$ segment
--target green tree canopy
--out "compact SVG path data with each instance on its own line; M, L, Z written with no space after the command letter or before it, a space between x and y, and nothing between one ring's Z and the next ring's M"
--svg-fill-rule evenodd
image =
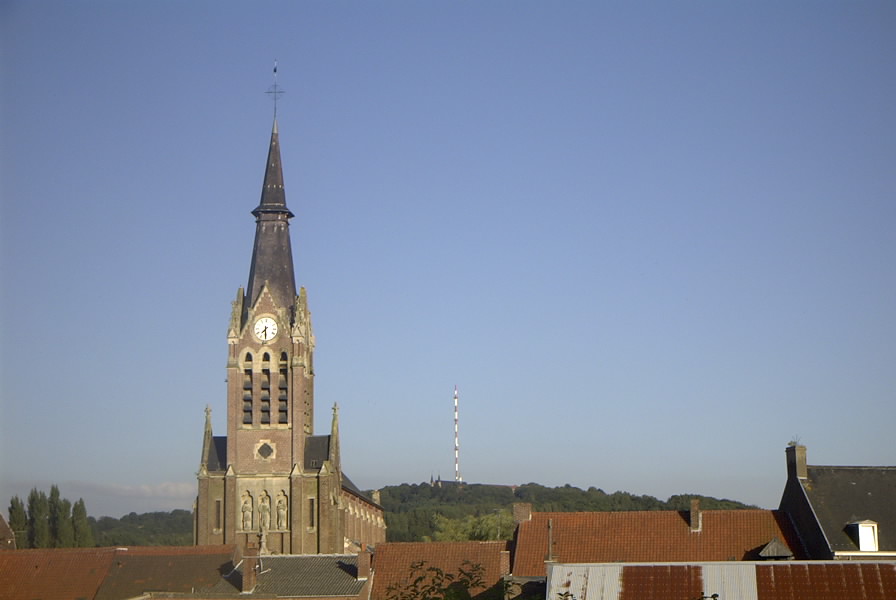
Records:
M51 540L49 524L49 503L46 494L42 491L33 488L29 494L28 501L28 535L29 547L34 548L47 548L51 546Z
M13 496L10 501L9 516L9 525L15 536L17 548L28 548L28 538L27 534L28 528L28 520L24 502L17 496Z
M95 546L93 530L88 518L84 501L81 497L74 505L72 512L72 524L73 530L74 546L79 547L91 547Z
M552 488L533 483L513 487L509 486L457 483L452 481L388 486L380 490L380 502L385 511L388 541L421 541L437 539L506 539L512 536L512 524L505 527L506 521L495 517L502 511L509 511L514 502L524 502L532 504L534 510L543 512L657 510L688 510L691 498L700 497L702 509L718 509L755 508L742 503L702 496L684 495L673 496L664 501L648 495L637 495L621 491L609 493L593 486L585 490L569 485Z

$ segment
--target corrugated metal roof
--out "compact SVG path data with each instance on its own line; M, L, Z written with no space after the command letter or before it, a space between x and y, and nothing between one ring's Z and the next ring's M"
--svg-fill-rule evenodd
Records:
M690 598L701 597L703 588L699 566L684 564L667 564L665 565L624 565L623 570L619 600L641 600L649 598Z
M578 600L618 600L621 594L623 565L619 565L586 566L578 565L557 565L548 572L547 588L548 592L547 597L553 599L568 597Z
M743 563L741 564L705 564L701 565L703 584L703 595L710 596L716 592L721 599L735 598L739 600L758 600L758 594L756 580L756 568L754 563Z
M892 600L896 597L896 561L851 562L841 561L788 561L784 562L655 563L646 564L548 564L547 598L554 600L565 598L572 600L642 600L646 598L698 598L718 594L719 600Z

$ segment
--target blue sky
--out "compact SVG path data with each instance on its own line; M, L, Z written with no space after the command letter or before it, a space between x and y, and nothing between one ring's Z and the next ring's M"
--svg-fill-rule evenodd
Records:
M226 329L236 289L245 285L272 117L271 66L279 60L279 125L298 282L308 289L316 336L316 428L328 429L330 405L339 402L344 470L363 488L453 476L453 387L460 387L461 475L473 482L588 486L659 496L697 492L776 508L785 481L784 448L795 437L807 445L810 464L896 465L896 13L893 2L685 2L0 2L0 244L3 282L0 299L0 501L55 482L71 500L83 496L92 515L191 508L206 404L212 405L215 432L224 434Z

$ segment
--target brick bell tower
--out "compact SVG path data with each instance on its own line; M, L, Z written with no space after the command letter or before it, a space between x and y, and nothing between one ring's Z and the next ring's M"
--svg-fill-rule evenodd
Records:
M331 433L323 436L314 436L314 377L313 362L314 338L305 289L296 290L288 221L295 215L286 206L276 117L273 125L260 203L252 212L257 224L247 286L239 289L234 300L227 337L227 436L212 436L210 411L207 407L194 522L196 544L236 544L245 550L251 543L263 553L308 554L344 551L342 492L343 487L338 438L338 414L335 408Z

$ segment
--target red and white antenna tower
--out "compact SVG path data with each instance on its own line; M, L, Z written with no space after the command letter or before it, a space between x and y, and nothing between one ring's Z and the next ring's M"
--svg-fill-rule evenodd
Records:
M454 395L454 434L455 474L455 481L460 484L462 481L459 468L459 447L458 424L458 393L457 386L455 386Z

